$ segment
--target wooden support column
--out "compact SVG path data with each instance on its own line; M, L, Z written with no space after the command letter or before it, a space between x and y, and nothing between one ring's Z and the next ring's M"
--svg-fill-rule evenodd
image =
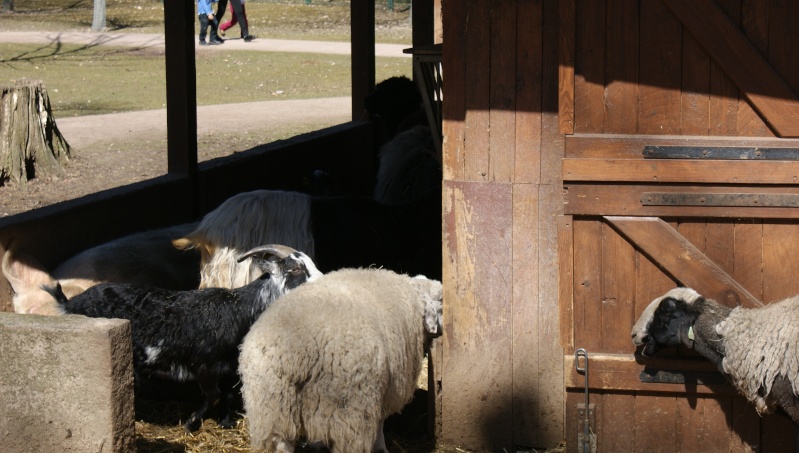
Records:
M353 120L363 119L364 113L363 99L373 90L375 83L375 6L373 1L361 0L351 0L351 62L352 84L352 116Z
M197 212L197 124L195 46L194 22L195 18L193 3L166 1L164 5L165 31L166 89L168 157L168 172L172 174L185 175L192 179L193 207L192 212Z

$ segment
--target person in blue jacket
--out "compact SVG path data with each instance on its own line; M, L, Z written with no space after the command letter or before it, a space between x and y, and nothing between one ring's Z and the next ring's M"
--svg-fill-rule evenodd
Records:
M218 22L214 15L211 4L216 2L216 0L198 0L198 15L200 24L199 41L199 45L217 45L225 43L217 34L218 26ZM205 39L210 24L210 35L208 43Z

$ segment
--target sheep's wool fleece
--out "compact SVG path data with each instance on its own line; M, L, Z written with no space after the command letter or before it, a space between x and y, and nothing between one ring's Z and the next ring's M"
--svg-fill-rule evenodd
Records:
M311 441L321 441L334 446L333 452L370 453L383 418L400 410L412 398L423 357L423 314L425 295L417 280L385 270L361 270L345 269L327 274L316 281L299 286L277 301L256 322L242 343L239 369L242 380L242 391L253 447L270 449L269 441L276 435L285 439L296 439L304 435Z
M756 309L735 308L725 320L717 325L717 333L723 337L725 352L725 356L722 362L723 371L729 374L734 384L756 407L759 413L767 413L772 411L766 397L770 394L773 381L780 375L787 377L791 383L794 394L799 394L799 315L799 295Z

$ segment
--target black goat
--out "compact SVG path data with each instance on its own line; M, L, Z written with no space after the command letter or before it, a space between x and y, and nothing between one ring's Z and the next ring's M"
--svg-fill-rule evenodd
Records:
M189 432L199 428L206 413L221 402L224 416L219 424L225 428L234 426L232 416L228 403L233 389L220 390L220 381L226 378L235 377L240 343L260 314L275 300L299 285L322 275L308 256L288 247L271 245L254 248L239 257L239 261L254 256L258 257L255 263L265 271L259 278L245 286L235 289L210 288L186 291L175 291L146 286L110 283L97 285L68 300L58 286L46 288L58 301L66 313L95 317L128 319L131 323L134 368L139 378L160 377L177 381L198 380L205 399L201 407L192 414L184 426Z

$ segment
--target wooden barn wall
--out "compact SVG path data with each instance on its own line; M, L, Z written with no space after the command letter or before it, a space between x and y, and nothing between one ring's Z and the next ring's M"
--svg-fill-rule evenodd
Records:
M455 2L442 2L443 27L444 119L444 258L445 316L441 396L442 421L438 440L444 444L494 451L514 451L514 447L555 446L563 439L563 398L562 348L559 343L557 286L557 215L562 211L560 168L563 142L558 130L557 104L558 44L558 2L530 0L474 0Z
M679 284L700 287L728 305L770 303L799 292L799 282L793 277L799 269L799 231L797 210L738 206L652 206L642 202L642 192L799 194L795 176L799 166L795 160L727 160L647 159L642 153L644 145L799 148L796 131L799 85L799 61L795 58L799 35L795 22L799 8L798 1L712 0L561 0L558 127L563 141L564 216L559 221L561 328L567 396L565 433L569 451L576 452L581 420L577 408L583 401L584 374L574 372L574 349L585 348L595 359L590 381L593 431L597 433L598 451L794 451L793 424L783 415L758 416L752 407L722 380L705 384L643 383L639 376L644 366L656 368L680 365L691 372L715 374L715 367L688 350L672 351L672 362L637 358L629 335L633 323L652 299ZM650 223L657 228L641 228L633 235L624 222ZM721 276L716 282L700 277L705 265Z
M794 443L785 437L785 417L758 417L727 385L660 387L653 393L641 392L629 329L645 303L677 282L641 251L645 245L629 241L603 216L662 216L670 230L706 255L702 259L734 275L714 288L723 297L725 283L768 303L799 290L794 283L780 283L799 268L799 262L776 247L780 240L799 241L794 211L774 209L679 207L654 208L640 203L640 192L653 189L675 191L711 189L720 192L795 193L796 161L648 162L641 154L643 144L682 144L690 146L798 146L799 126L799 62L796 58L798 1L715 0L520 0L442 2L444 55L444 243L445 329L441 381L441 443L494 451L526 446L551 447L566 437L570 451L576 451L576 419L582 381L569 358L579 346L604 356L594 388L601 451L702 451L720 436L734 450L778 451ZM612 390L603 379L617 379L629 388ZM691 356L691 366L701 370L708 362ZM656 249L661 246L656 237L643 240Z

